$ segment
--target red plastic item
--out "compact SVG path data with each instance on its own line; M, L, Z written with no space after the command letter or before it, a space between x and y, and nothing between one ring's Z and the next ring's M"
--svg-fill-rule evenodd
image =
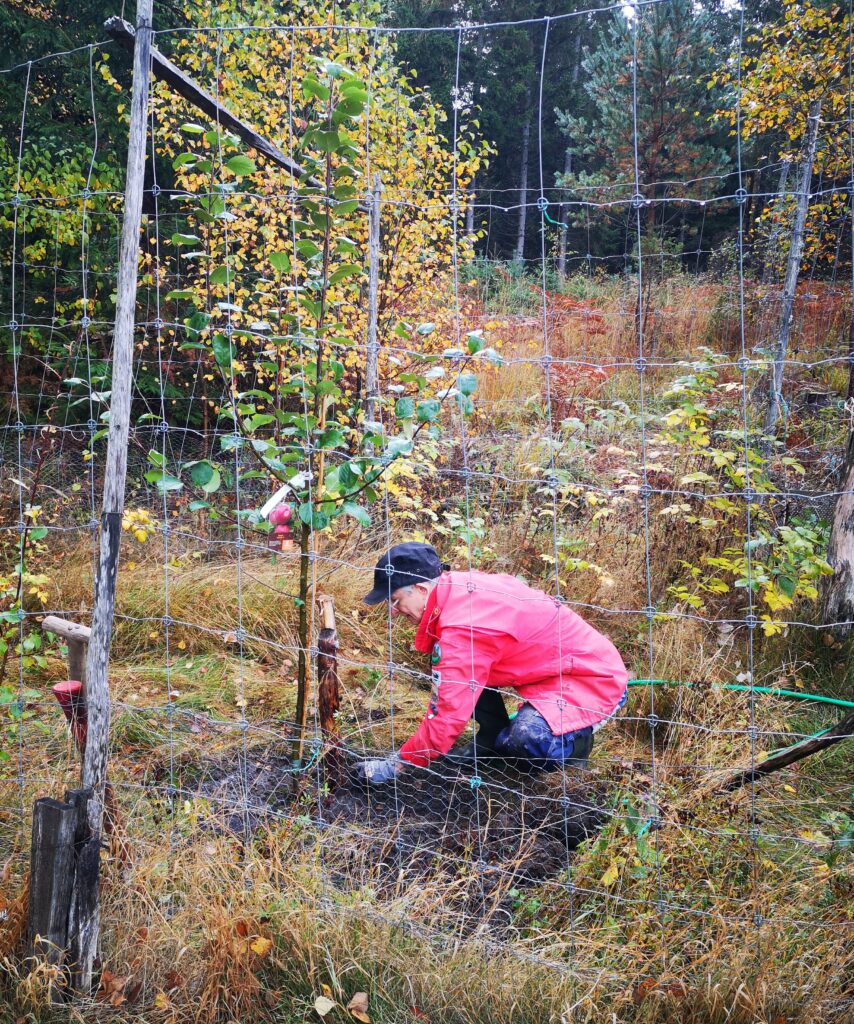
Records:
M288 523L292 517L292 510L290 504L282 503L272 510L269 516L269 521L276 526L282 525Z
M88 719L83 684L75 679L54 684L52 690L61 707L70 727L75 741L81 750L85 749L88 725Z

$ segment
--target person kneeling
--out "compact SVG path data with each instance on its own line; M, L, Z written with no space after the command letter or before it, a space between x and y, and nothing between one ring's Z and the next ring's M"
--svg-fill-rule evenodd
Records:
M628 674L616 646L557 599L510 576L476 571L446 571L433 546L412 542L395 546L376 564L373 588L363 599L370 606L389 600L391 617L403 616L418 626L414 647L431 656L433 691L428 711L417 730L392 757L364 761L357 770L369 784L390 782L408 764L424 767L449 752L473 716L479 727L474 742L452 757L474 763L481 757L499 756L521 759L536 767L586 766L595 733L626 701ZM513 690L523 703L511 721L498 690Z

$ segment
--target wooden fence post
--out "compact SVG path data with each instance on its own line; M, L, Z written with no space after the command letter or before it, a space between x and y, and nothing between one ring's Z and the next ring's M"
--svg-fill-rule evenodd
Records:
M318 673L318 716L323 738L329 742L330 747L325 756L328 779L333 783L339 781L341 766L340 732L336 716L340 706L340 687L337 662L338 642L333 599L326 595L318 595L321 626L318 639L317 669Z
M93 790L87 805L92 838L99 841L102 830L108 754L110 711L108 671L126 477L133 366L136 300L147 125L152 36L153 0L137 0L137 10L123 223L118 266L116 312L112 358L112 385L100 536L100 551L86 669L88 733L84 756L83 783ZM97 883L94 888L89 927L80 943L78 970L80 992L90 991L99 935L99 904Z
M65 959L68 943L69 910L71 901L74 877L75 836L77 825L77 810L73 805L50 798L42 798L35 802L33 812L27 940L26 956L42 958L51 964L62 967ZM51 997L54 1002L61 1001L61 991L52 985Z

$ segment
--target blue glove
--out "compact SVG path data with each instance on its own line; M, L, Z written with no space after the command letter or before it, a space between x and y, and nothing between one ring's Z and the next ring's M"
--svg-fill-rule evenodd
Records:
M364 761L357 766L357 775L365 782L372 785L384 784L394 779L401 769L403 763L396 754L391 757Z

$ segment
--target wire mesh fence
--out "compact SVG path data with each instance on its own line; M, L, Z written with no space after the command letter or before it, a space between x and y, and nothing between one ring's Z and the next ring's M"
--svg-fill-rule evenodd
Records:
M392 928L450 956L483 949L570 985L543 1018L568 1019L621 999L639 1008L650 994L685 1005L724 943L738 943L740 977L752 977L785 933L795 977L805 977L811 949L850 965L851 756L830 755L749 782L738 797L709 796L717 779L832 725L832 707L774 696L773 687L843 699L845 653L817 606L828 533L844 485L851 305L850 198L846 174L821 170L806 191L832 209L800 264L783 369L782 426L770 445L762 421L787 289L752 224L779 207L787 231L799 186L781 175L786 161L750 167L742 156L744 11L737 31L728 105L736 127L735 164L720 173L657 181L648 174L642 31L658 1L527 20L414 31L450 52L447 123L436 130L437 106L397 74L396 48L408 32L375 25L229 25L156 31L155 41L220 107L248 120L301 172L291 176L161 81L151 102L124 535L111 663L111 784L115 811L106 868L130 892L148 891L157 910L123 909L128 921L182 921L193 908L192 857L235 892L302 893L323 920ZM31 801L76 779L79 757L47 686L65 674L63 646L39 626L48 613L85 623L91 615L112 368L111 314L124 195L100 164L112 142L99 134L94 81L120 82L116 43L96 44L10 69L24 97L11 178L2 184L5 420L1 428L5 616L1 691L8 694L0 780L0 835L11 888L24 877ZM614 638L633 679L626 708L598 734L590 764L540 773L516 759L441 757L378 788L359 782L358 762L397 750L426 712L432 671L391 617L362 607L377 556L402 539L430 540L461 575L482 570L525 578ZM563 70L552 48L559 27L620 24L629 41L626 178L553 185L544 170L544 122ZM518 195L478 184L477 72L512 32L531 43L530 179ZM55 64L70 60L92 87L87 159L75 181L49 191L29 170L28 119ZM315 599L322 593L335 598L341 695L334 742L320 726ZM369 390L368 218L373 173L380 173L379 393ZM259 510L284 481L298 481L297 544L275 542ZM830 1020L850 1014L850 989L841 983L797 1000ZM522 225L520 259L493 258L523 212L537 224L536 255ZM104 940L131 964L130 940L118 922ZM297 697L300 672L312 680L305 724ZM155 990L154 968L140 951L136 969ZM348 486L351 519L332 516ZM103 915L124 905L110 894Z

